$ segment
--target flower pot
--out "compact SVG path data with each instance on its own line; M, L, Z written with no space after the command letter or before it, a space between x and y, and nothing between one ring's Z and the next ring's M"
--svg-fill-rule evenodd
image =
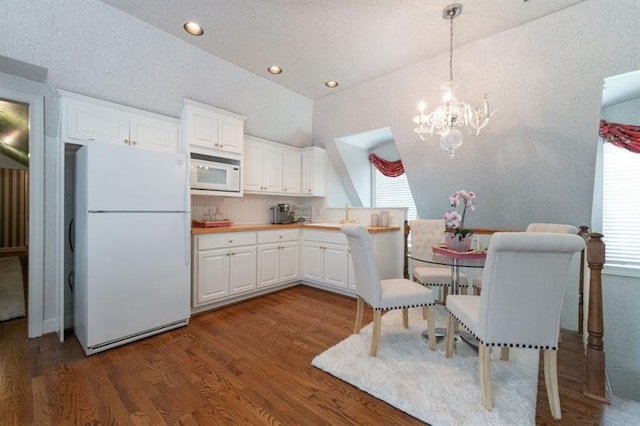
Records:
M470 250L473 237L473 233L469 233L464 237L460 234L455 234L448 231L445 235L445 244L447 249L460 252L465 252Z

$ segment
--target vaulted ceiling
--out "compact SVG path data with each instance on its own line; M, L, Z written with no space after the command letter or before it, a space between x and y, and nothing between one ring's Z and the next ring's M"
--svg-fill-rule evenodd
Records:
M184 0L159 1L101 0L111 5L206 51L312 99L317 99L424 60L447 51L449 46L449 22L442 17L442 10L452 2L448 0ZM462 2L463 12L454 22L454 46L458 46L531 21L574 5L584 0L478 0ZM194 20L204 28L205 34L196 38L184 32L183 23ZM279 65L285 71L278 75L270 75L266 69L272 65ZM327 80L339 81L339 86L333 89L324 86Z

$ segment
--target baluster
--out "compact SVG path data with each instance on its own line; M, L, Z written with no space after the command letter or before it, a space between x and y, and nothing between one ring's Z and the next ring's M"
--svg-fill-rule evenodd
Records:
M579 283L578 319L578 335L581 339L583 337L584 329L584 285L585 281L586 253L586 247L581 251L580 260ZM589 227L585 225L581 225L578 234L580 236L588 243L589 237Z
M403 271L403 275L405 279L409 279L408 264L408 238L410 230L409 222L406 219L404 222L404 256Z
M608 403L610 403L606 396L605 377L605 358L603 338L604 331L603 318L602 283L602 271L605 260L605 245L602 239L603 235L599 233L590 233L587 245L587 258L590 270L589 300L588 313L588 335L586 357L586 372L585 385L582 393L589 398Z

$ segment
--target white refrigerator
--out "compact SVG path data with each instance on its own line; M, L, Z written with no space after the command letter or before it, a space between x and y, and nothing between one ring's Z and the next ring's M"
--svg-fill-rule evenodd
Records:
M138 149L130 147L95 143L78 149L76 160L75 227L74 274L74 327L76 336L87 355L101 351L187 324L190 316L190 215L188 209L187 160L185 155Z

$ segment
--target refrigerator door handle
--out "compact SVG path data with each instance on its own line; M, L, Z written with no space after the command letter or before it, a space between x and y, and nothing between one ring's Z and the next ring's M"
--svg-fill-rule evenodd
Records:
M185 213L184 218L185 216L185 227L186 229L184 241L185 247L185 252L184 250L185 256L185 265L189 266L190 262L190 250L189 250L191 239L191 232L190 215L189 213Z

